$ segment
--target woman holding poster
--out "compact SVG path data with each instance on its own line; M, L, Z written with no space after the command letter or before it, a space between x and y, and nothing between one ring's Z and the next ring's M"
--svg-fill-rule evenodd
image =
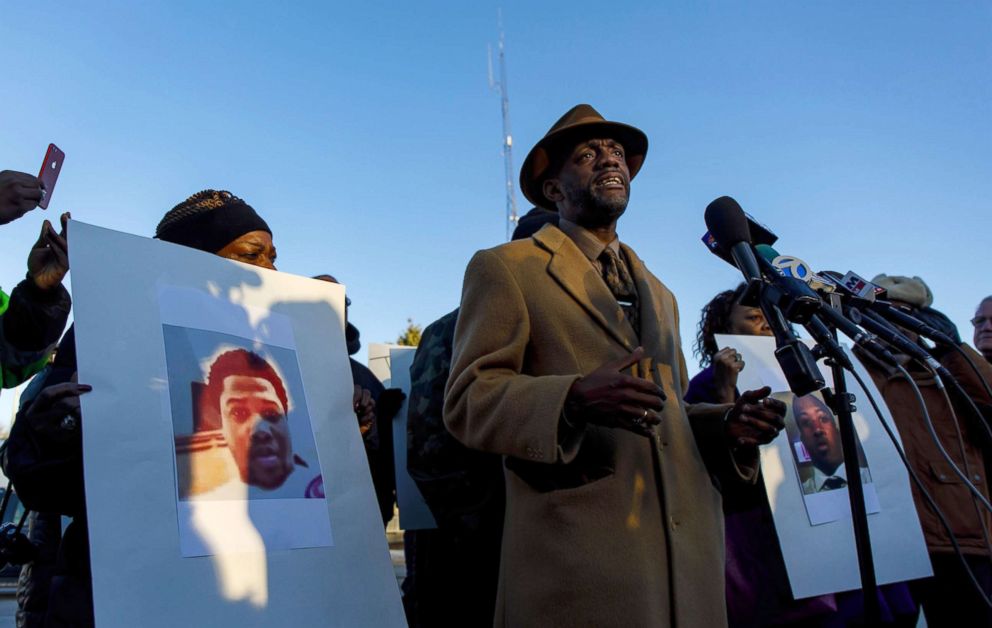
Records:
M825 595L795 601L793 596L762 478L753 486L728 485L722 494L725 519L727 604L729 625L733 628L765 626L827 627L857 624L863 611L860 592ZM732 402L738 397L737 384L738 374L747 366L734 347L717 347L715 334L772 336L771 331L760 309L739 304L746 285L741 283L736 289L719 293L703 308L694 349L705 368L691 380L685 398L687 402ZM887 625L896 625L917 612L904 584L884 586L883 617ZM822 440L822 430L811 430L812 438Z
M2 463L20 498L27 508L41 512L59 513L73 519L65 531L58 549L58 566L49 583L32 583L32 590L40 595L48 588L47 622L58 625L93 626L92 598L82 461L79 396L90 390L89 386L75 382L76 367L74 329L70 329L63 338L54 363L39 375L43 380L32 388L41 391L32 399L25 399L14 423ZM168 212L157 227L155 238L212 253L226 258L273 270L276 254L270 228L251 206L229 192L207 190L193 195Z

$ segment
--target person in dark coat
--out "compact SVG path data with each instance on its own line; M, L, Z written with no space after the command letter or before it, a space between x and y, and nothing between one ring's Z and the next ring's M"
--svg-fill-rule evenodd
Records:
M384 526L392 519L396 500L396 491L392 423L405 398L403 392L396 388L387 389L369 368L350 356L349 361L355 389L355 409L358 416L365 449L376 494L377 501ZM353 357L361 348L359 329L347 319L351 301L346 295L345 301L346 339L348 354ZM333 275L323 274L313 278L336 284L340 283Z
M862 625L864 609L863 597L860 591L824 595L798 600L793 598L764 483L760 481L753 485L727 485L723 491L723 508L725 520L726 572L728 623L731 628L757 628L765 626L804 628L839 628ZM760 308L741 305L739 301L747 286L742 283L734 289L721 292L703 307L695 344L695 352L705 368L692 379L685 395L686 401L692 403L732 401L738 397L737 377L746 365L734 347L718 348L714 334L771 336L771 331ZM880 592L883 626L914 625L917 609L904 582L882 586Z
M32 246L27 262L28 271L25 279L18 283L9 296L0 289L0 388L12 388L19 385L41 370L48 362L55 344L65 327L71 306L71 297L62 282L69 268L65 228L70 215L66 213L61 216L62 231L58 234L47 219L43 222L39 238Z
M493 622L498 580L499 558L505 503L502 457L470 449L458 442L445 427L442 416L445 384L448 379L458 308L425 327L410 370L411 384L407 428L407 467L437 522L437 530L416 530L413 541L416 545L412 568L407 571L414 574L410 595L416 600L414 625L426 627L454 624L466 626L488 626ZM558 213L536 207L520 218L511 239L528 238L545 224L558 224Z
M93 626L92 592L83 475L79 396L89 391L90 386L76 382L76 356L73 328L69 328L51 366L39 375L44 380L34 388L40 390L35 397L25 399L11 430L1 463L26 508L35 511L67 516L73 519L62 536L49 589L44 626ZM156 228L156 238L216 254L222 257L274 270L276 254L269 226L248 204L226 191L207 190L195 194L168 212ZM32 604L26 600L25 609Z
M992 597L992 552L987 535L992 528L992 517L953 472L927 427L912 385L899 371L856 348L856 354L869 372L890 411L900 435L906 456L921 482L947 520L963 556L959 557L945 528L914 482L912 490L934 573L934 577L913 581L912 594L922 606L928 626L992 626L992 612L972 582L969 569L986 596ZM977 417L971 404L955 387L947 386L947 397L932 373L894 347L888 347L903 364L922 396L936 434L949 456L988 500L990 493L987 475L992 462L992 444L987 431L992 415L992 399L986 389L992 382L992 366L968 345L961 343L957 330L942 314L932 309L933 295L923 280L917 277L879 275L872 279L873 283L886 289L890 300L914 316L925 319L956 341L960 351L938 344L930 352L957 381L982 415ZM913 341L918 337L909 330L901 330ZM964 355L968 356L979 372L972 369Z

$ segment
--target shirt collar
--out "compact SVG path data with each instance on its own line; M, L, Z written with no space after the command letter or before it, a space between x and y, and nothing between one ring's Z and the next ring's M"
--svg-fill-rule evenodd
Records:
M585 256L591 261L596 261L608 246L614 253L619 254L620 250L618 237L608 244L604 244L590 231L573 222L560 217L558 227L571 239Z
M833 477L837 477L842 479L847 483L846 470L844 463L842 462L840 466L836 469L834 473L830 475L825 474L818 468L814 466L814 484L817 491L822 490L824 482Z

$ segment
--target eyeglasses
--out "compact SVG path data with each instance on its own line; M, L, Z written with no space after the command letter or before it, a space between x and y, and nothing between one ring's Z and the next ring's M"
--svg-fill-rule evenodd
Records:
M352 303L350 299L346 295L345 299L345 303L346 307L350 307L351 303Z
M987 323L990 319L985 316L977 316L970 320L971 324L975 327L980 327Z

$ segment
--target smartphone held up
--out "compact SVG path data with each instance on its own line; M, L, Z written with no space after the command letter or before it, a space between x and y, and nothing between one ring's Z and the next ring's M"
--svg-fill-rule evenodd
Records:
M66 154L54 144L50 143L38 176L44 186L41 200L38 205L43 209L47 209L55 187Z

